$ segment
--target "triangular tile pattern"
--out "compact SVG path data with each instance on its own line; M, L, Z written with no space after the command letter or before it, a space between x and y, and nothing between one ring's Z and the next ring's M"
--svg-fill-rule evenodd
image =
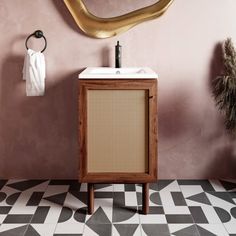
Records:
M24 191L40 184L44 182L46 182L46 180L25 180L27 181L23 181L10 184L7 184L7 186L15 189L20 191Z
M227 192L207 192L207 193L212 195L225 201L235 205L235 204L231 197L230 196Z
M76 198L86 205L87 205L87 192L82 192L74 191L70 191L70 195L71 194Z
M201 186L204 191L215 191L209 180L178 180L178 184L181 186L182 185L194 185Z
M120 235L133 236L135 232L138 227L138 224L114 224L115 228L116 228Z
M166 187L170 184L174 182L174 180L159 180L157 184L158 185L157 189L158 187L158 191L160 191Z
M112 224L90 224L86 226L90 227L89 228L93 230L96 234L100 236L100 235L103 236L111 236L112 230Z
M200 226L197 225L197 228L200 234L200 235L207 236L217 236L217 235L212 233L209 231L205 229Z
M26 232L24 236L41 236L30 224L29 227L28 227Z
M210 201L209 200L204 192L188 197L187 199L200 203L206 204L207 205L211 205Z
M184 228L178 231L172 233L173 235L178 236L199 236L198 230L197 229L195 225L191 225L191 226Z
M216 182L205 180L162 180L150 185L150 213L144 216L141 211L142 207L142 185L138 184L114 185L108 184L96 185L95 190L95 210L93 215L87 215L87 184L78 184L77 180L44 180L41 183L34 180L15 180L6 182L0 192L0 236L5 235L10 236L9 232L15 236L15 232L20 236L24 234L32 236L53 236L71 234L87 236L99 235L106 236L130 235L139 236L152 235L156 236L157 229L160 236L195 236L214 235L227 236L236 234L236 207L234 191L235 187L235 183L228 181L221 182L221 188L216 186ZM211 183L214 183L214 189Z
M97 190L105 190L105 192L108 188L109 189L111 190L112 188L112 184L95 184L94 188L95 192Z
M86 223L87 225L94 224L111 224L111 222L107 216L104 211L100 206L93 214Z
M46 200L62 206L63 206L65 199L67 195L67 192L63 193L62 193L54 195L47 197L43 198Z
M48 187L47 187L43 196L43 198L49 197L55 195L64 193L66 192L67 194L69 190L69 186L67 185L48 185Z
M55 224L31 224L31 225L40 235L41 236L54 236L54 234L56 226Z
M158 186L158 183L151 183L149 184L149 188L150 190L159 191L160 189L159 190L160 187L160 183ZM160 181L159 180L159 182L160 182Z
M17 226L14 228L8 229L3 231L0 231L0 235L3 236L24 236L24 235L26 231L28 226L27 225L23 225L21 226ZM1 230L1 227L0 229Z
M64 202L64 206L67 207L71 208L74 212L75 211L80 208L87 207L86 200L85 202L86 195L85 197L84 192L82 193L81 194L82 195L84 195L83 200L84 201L83 203L80 199L79 200L77 196L80 196L81 198L80 194L76 194L75 195L73 194L69 191ZM81 192L76 191L75 193L79 193Z
M103 208L102 209L106 215L108 219L109 219L111 223L112 222L112 218L113 204L113 199L111 198L97 198L96 200L95 198L94 205L94 212L96 212L99 208ZM86 218L86 222L90 219L93 215L87 215Z
M29 193L28 194L36 192L45 192L48 187L48 185L49 181L47 180L40 184L32 187L24 191L25 192Z
M201 236L203 235L203 236L207 235L205 236L229 236L229 234L226 230L223 224L199 224L198 223L197 228Z
M85 225L84 227L83 234L81 235L86 236L99 236L96 232L89 227L90 226ZM60 236L60 234L56 235L54 236Z

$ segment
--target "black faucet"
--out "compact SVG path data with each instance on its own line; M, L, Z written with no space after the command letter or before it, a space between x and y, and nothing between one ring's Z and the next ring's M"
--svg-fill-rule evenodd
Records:
M119 41L117 41L117 45L115 47L115 67L117 68L121 68L121 57L122 47L119 43Z

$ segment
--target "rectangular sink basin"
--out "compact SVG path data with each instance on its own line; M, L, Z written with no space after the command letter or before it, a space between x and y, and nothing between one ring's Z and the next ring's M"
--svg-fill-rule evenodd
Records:
M147 67L136 67L122 68L102 67L87 67L83 72L78 75L79 79L154 79L158 78L158 75L151 69Z

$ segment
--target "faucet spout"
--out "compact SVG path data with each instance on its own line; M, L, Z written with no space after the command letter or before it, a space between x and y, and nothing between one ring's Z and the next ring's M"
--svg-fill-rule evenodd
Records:
M119 43L119 41L117 41L117 45L115 47L115 67L117 68L121 68L121 57L122 47Z

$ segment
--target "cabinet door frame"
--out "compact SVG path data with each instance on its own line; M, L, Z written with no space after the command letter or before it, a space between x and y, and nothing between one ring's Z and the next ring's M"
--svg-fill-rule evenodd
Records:
M157 80L155 79L109 79L79 79L78 113L79 122L78 131L79 153L79 182L96 183L144 183L153 182L157 180L157 145L158 140L157 133L158 128L157 115ZM114 90L147 90L149 99L149 107L148 112L149 116L148 121L149 119L148 135L149 139L148 150L148 173L124 173L114 173L110 172L98 173L88 173L87 168L87 94L88 90L107 90L105 89Z

